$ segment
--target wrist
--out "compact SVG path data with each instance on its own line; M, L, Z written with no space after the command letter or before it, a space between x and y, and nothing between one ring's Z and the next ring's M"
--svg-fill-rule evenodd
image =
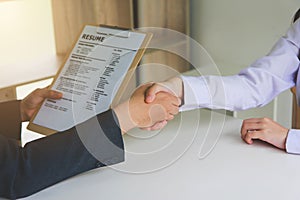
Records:
M136 127L137 126L133 121L131 118L131 116L129 110L129 101L125 101L125 102L118 105L114 108L113 109L117 117L119 122L120 128L122 130L122 134L124 134L130 130Z
M183 92L184 94L183 90L184 86L183 88L183 80L179 77L175 77L171 79L170 80L171 85L172 83L172 88L174 88L174 91L173 91L180 100L183 100Z
M25 106L23 106L24 102L22 101L21 100L19 105L20 111L20 113L21 121L24 122L29 120L27 115L26 112L25 112L23 107Z
M286 128L284 132L282 133L284 133L283 136L283 149L286 150L286 147L287 139L290 129L288 129Z

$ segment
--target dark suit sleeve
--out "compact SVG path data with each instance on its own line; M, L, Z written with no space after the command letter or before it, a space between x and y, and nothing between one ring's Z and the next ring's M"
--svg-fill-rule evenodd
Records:
M0 103L0 128L1 126L0 134L14 139L20 140L21 121L20 110L20 101L16 101L11 101Z
M93 156L83 143L76 128L73 128L64 132L58 133L29 143L23 148L19 147L16 141L0 135L0 196L13 199L27 196L68 178L83 172L110 164L114 164L124 160L123 142L120 129L112 111L110 110L101 114L96 117L102 129L103 133L98 134L102 137L106 137L115 146L121 151L111 151L110 155L107 154L107 146L98 145L96 140L94 145L100 150L106 152L106 160L111 156L111 160L104 163ZM87 131L86 135L90 135Z

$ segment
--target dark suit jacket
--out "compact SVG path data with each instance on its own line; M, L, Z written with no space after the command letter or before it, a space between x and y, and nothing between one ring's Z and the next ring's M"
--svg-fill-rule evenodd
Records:
M20 138L21 121L18 101L10 101L12 102L0 103L0 193L0 197L13 199L28 196L43 189L77 174L96 168L120 162L124 160L123 142L120 129L114 117L114 113L110 110L97 116L96 118L103 131L102 133L95 133L91 127L90 131L83 133L88 139L91 135L91 142L101 152L105 152L105 160L99 160L92 150L87 148L76 128L72 128L66 131L49 136L26 144L24 148L20 147L16 139ZM109 139L111 147L98 140L93 140L94 136L101 140ZM118 147L121 151L109 151L112 146ZM85 125L86 122L81 125Z

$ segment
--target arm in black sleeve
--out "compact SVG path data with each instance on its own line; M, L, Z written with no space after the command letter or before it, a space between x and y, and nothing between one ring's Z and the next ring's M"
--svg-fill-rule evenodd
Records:
M20 140L21 134L20 136L21 126L20 106L20 101L14 100L16 101L12 101L4 102L0 103L0 128L1 126L0 134L14 139Z
M64 132L58 133L29 143L23 148L19 147L15 141L0 135L0 196L13 199L28 196L43 189L77 174L102 166L108 165L107 163L103 163L93 156L83 143L75 127ZM120 129L114 118L114 112L110 110L97 116L97 119L102 128L103 133L99 133L101 137L105 137L109 139L111 143L121 149L120 152L111 151L111 155L105 155L113 158L108 164L114 164L124 160L123 142ZM101 151L109 152L105 146L94 144ZM89 123L87 121L81 124ZM89 133L84 133L88 135Z

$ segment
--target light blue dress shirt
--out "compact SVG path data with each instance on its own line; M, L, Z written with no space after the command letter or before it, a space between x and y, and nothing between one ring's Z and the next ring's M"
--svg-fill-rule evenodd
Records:
M280 93L296 85L297 93L298 105L300 105L300 72L298 73L300 65L298 56L300 47L300 18L289 28L285 36L281 37L273 47L269 54L257 60L247 68L243 69L239 74L231 76L200 76L196 77L186 76L182 76L184 84L184 104L181 108L181 111L205 107L215 109L240 110L244 110L255 107L260 107L265 105L275 98ZM300 154L300 130L292 130L289 131L286 146L287 152Z

